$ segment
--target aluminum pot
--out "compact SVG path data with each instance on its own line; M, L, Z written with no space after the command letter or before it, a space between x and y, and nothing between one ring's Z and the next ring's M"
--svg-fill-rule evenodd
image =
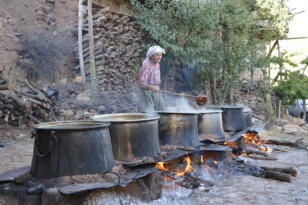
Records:
M200 141L204 140L209 138L206 136L214 136L221 139L225 137L222 120L222 110L218 109L208 109L206 110L201 110L197 112L199 112L198 119L198 129L199 141Z
M196 113L180 112L176 112L158 111L160 117L159 122L159 137L161 145L170 144L180 145L187 146L196 146L199 144L198 139L198 114Z
M60 121L56 122L52 122L35 125L31 136L35 137L33 156L31 167L31 175L38 178L45 178L86 174L102 173L111 170L114 164L114 159L112 151L109 131L108 126L111 124L94 121Z
M158 121L159 117L158 115L139 113L118 113L116 114L111 114L97 115L92 117L93 121L94 120L102 121L111 123L110 130L112 146L113 152L116 160L125 161L131 161L137 158L152 156L156 156L160 154L160 150L158 132Z
M243 111L244 123L244 128L248 128L252 126L253 125L252 122L252 110L248 107L244 107Z

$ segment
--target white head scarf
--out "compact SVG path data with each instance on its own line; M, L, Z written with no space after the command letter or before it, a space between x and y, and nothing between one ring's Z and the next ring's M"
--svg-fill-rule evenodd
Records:
M146 55L146 60L150 60L151 56L152 56L157 53L161 53L165 54L165 51L162 47L158 46L153 46L149 48Z

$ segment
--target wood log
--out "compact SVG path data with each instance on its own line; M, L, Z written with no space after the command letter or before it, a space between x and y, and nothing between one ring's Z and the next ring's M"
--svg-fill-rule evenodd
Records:
M268 156L261 156L263 157L259 156L249 154L244 156L252 159L261 160L277 160L277 158Z
M266 152L259 150L251 148L246 148L245 152L248 154L254 154L261 155L266 157L270 157L269 156Z
M264 167L260 167L263 168L263 169L268 171L272 171L279 172L289 174L294 177L298 176L297 175L297 173L296 169L292 168L294 167L284 168L276 168Z
M295 141L281 140L274 140L272 139L265 141L265 144L270 144L281 145L293 147L298 148L303 148L304 150L305 146L303 142L303 138L299 139Z
M289 182L291 182L291 178L289 174L279 172L275 171L273 171L265 170L264 173L264 178L268 178L280 181Z
M2 95L6 97L12 98L18 105L22 107L26 107L25 101L24 103L13 91L0 91L0 95Z
M0 90L10 90L11 89L11 85L8 80L0 80Z
M288 173L280 172L279 169L281 168L276 168L277 172L276 170L275 172L273 168L261 167L254 165L244 163L242 160L240 160L236 162L235 166L237 166L239 171L241 171L246 174L258 177L267 178L280 181L287 182L291 182L291 175L287 174Z

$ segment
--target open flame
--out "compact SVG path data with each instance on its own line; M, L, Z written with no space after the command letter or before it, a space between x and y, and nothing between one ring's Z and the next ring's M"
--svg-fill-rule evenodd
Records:
M234 147L233 148L237 147L237 146L236 142L224 142L224 145L226 145L230 147Z
M200 161L203 165L204 161L204 155L201 155L200 157Z
M187 156L186 154L185 159L186 163L186 167L185 167L184 171L178 172L177 171L176 176L182 176L187 172L189 172L193 170L192 166L191 165L191 160L188 154Z
M258 133L253 131L254 132L247 132L247 133L242 135L244 139L244 142L247 144L264 144L264 141L262 140L261 139L258 135Z
M168 170L168 169L164 167L164 162L158 162L155 166L155 168L157 168L161 170Z
M184 159L185 159L186 165L185 169L183 170L185 171L180 171L176 170L176 176L182 176L187 172L189 172L193 170L192 163L191 165L191 160L189 156L190 155L186 155ZM155 166L155 168L157 168L161 170L171 171L173 171L169 169L164 166L166 164L163 162L158 162Z
M214 160L213 159L214 166L218 167L218 163L219 165L218 161Z

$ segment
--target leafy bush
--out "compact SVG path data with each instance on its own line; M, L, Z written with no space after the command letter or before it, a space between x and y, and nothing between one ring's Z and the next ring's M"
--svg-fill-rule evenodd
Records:
M28 78L35 79L40 79L45 80L54 81L57 73L57 67L62 64L63 57L70 50L70 46L64 41L47 32L43 32L38 34L28 33L24 34L23 39L21 42L22 48L20 52L22 58L17 61L17 65L25 70Z

